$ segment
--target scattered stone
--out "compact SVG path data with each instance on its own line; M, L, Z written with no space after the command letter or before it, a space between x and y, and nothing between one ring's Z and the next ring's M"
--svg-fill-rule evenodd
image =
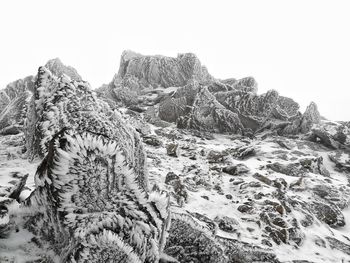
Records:
M326 237L326 241L327 240L329 244L332 249L336 249L345 253L346 254L350 255L350 245L343 242L335 238L331 237Z
M252 206L243 204L244 205L241 205L236 209L242 213L247 213L252 211L253 209L253 207Z
M219 163L224 161L224 157L227 155L222 152L220 152L212 150L208 152L207 159L209 163Z
M180 177L176 174L172 172L168 172L165 179L165 184L172 184L173 181L180 180Z
M310 209L311 207L312 211L319 220L324 222L330 226L333 227L341 227L345 225L345 221L344 216L339 208L334 204L322 202L321 201L317 202L313 201L310 205Z
M268 185L272 185L273 181L268 178L267 177L262 175L258 173L254 173L256 174L253 174L253 177L258 180Z
M239 164L235 165L231 165L227 166L222 169L223 172L232 175L240 175L248 172L251 170L244 164Z
M266 165L266 167L278 173L280 173L291 176L298 177L302 176L306 173L305 172L299 169L297 165L293 164L283 164L276 162L275 163L269 164Z
M256 151L254 147L250 145L246 146L243 146L235 150L237 151L233 154L236 158L243 160L255 155L256 153Z
M155 147L159 147L163 144L161 140L154 136L144 136L143 138L143 142L147 144Z
M232 200L232 198L233 198L231 194L226 194L225 197L230 200Z
M179 147L178 147L179 145L175 143L172 143L168 144L166 148L167 152L168 155L174 157L178 157L179 155Z

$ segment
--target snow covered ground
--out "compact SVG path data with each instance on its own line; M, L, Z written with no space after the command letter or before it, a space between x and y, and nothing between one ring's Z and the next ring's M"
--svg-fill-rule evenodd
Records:
M290 226L295 218L298 222L299 232L306 235L298 246L290 240L277 244L271 241L266 232L260 215L268 206L268 202L280 204L280 200L276 196L276 187L270 184L257 179L254 175L258 173L274 182L285 180L288 190L284 193L291 200L302 202L311 202L317 198L313 189L316 185L324 184L333 189L344 189L344 198L349 199L349 175L335 170L335 165L326 157L331 151L321 148L317 152L300 140L284 140L286 144L290 145L289 150L276 142L281 138L258 139L245 141L240 138L226 135L214 135L212 139L194 135L189 132L179 131L173 127L160 129L152 126L150 130L156 138L162 142L163 146L156 146L145 144L148 157L148 168L151 187L155 185L166 191L173 192L172 186L165 183L167 173L172 172L179 176L186 189L188 196L183 205L177 202L174 194L172 199L173 209L182 208L192 214L198 214L212 222L217 222L221 218L231 218L233 223L231 231L226 231L219 227L215 230L216 236L237 240L261 247L267 251L273 251L281 262L293 262L293 260L307 260L311 262L350 262L350 207L345 207L343 211L345 218L345 226L333 228L316 218L312 219L310 225L300 225L305 216L301 209L293 208L289 213L283 212L280 216ZM23 134L0 137L0 190L4 191L11 186L16 174L23 175L29 173L27 184L21 198L27 197L34 188L34 175L39 161L29 161L24 154ZM23 228L23 222L19 221L18 213L26 213L20 209L18 204L13 204L10 213L12 220L16 223L18 231L12 233L5 239L0 239L0 262L23 262L38 259L38 249L33 243L33 235ZM277 162L283 164L294 163L306 158L314 158L322 155L324 167L330 172L329 176L310 172L305 174L300 187L293 190L291 186L301 178L269 170L266 166ZM235 158L234 149L248 145L255 149L255 154L244 159ZM249 171L234 175L229 174L222 171L227 166L241 164L247 166ZM179 144L180 155L176 157L167 155L166 146L171 143ZM334 248L328 240L329 236L346 244L345 249ZM208 157L212 151L223 155L222 159L212 163ZM246 204L253 208L246 212L239 211L239 207Z

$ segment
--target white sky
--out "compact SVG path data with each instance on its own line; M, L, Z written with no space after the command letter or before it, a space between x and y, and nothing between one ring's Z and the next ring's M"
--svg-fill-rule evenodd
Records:
M0 89L10 82L28 75L35 75L38 67L51 58L59 57L64 63L75 67L85 80L89 81L94 88L109 82L118 69L121 52L127 48L146 55L158 54L175 56L179 53L194 52L214 77L221 78L253 76L259 83L259 94L270 89L275 89L283 95L292 97L302 105L302 111L311 100L316 102L322 115L333 120L350 120L350 82L350 1L292 0L288 1L252 0L233 1L175 0L106 1L70 0L51 1L47 0L9 0L0 2Z

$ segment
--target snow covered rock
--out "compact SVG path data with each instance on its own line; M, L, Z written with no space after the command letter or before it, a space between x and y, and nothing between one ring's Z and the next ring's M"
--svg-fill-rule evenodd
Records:
M150 86L154 88L160 87L164 88L173 87L180 87L186 85L189 80L193 79L202 82L210 81L212 77L210 76L205 67L202 66L199 60L195 55L190 53L180 54L175 58L162 56L146 56L130 51L124 51L121 57L120 66L119 70L113 81L114 85L118 85L118 81L122 81L122 86L132 89L142 89Z
M130 169L121 147L116 140L87 131L80 131L69 129L55 134L49 143L46 156L38 168L35 180L37 187L27 201L27 206L31 209L34 216L27 222L27 228L38 237L44 246L46 241L62 262L102 262L110 260L114 262L157 262L160 256L164 232L164 222L168 215L166 211L167 207L166 197L156 193L150 194L139 181L134 169Z
M28 100L31 96L34 89L34 79L31 75L27 77L13 82L7 85L5 89L0 91L0 133L7 134L11 133L11 131L20 130L23 128L25 118L26 108Z
M148 183L145 168L145 157L142 143L137 132L127 125L119 114L111 110L109 106L103 101L97 98L86 82L72 80L65 75L61 77L57 77L45 67L40 67L37 77L34 96L30 102L29 109L27 113L26 134L26 140L29 156L46 156L48 144L55 134L63 129L72 129L78 132L84 131L103 136L116 141L124 153L127 162L129 166L134 168L144 189L148 189Z
M57 58L49 60L45 65L45 69L46 68L54 75L58 77L62 77L64 74L73 80L78 81L82 81L82 79L80 75L78 73L76 69L70 66L64 65L60 59L58 58Z
M220 263L228 262L224 252L224 248L214 237L209 231L204 228L194 219L187 216L177 216L172 219L171 225L169 231L169 235L165 247L165 253L175 258L180 262L194 262L203 263L207 262Z
M304 133L309 132L312 127L315 124L319 124L321 119L320 114L318 110L317 105L313 102L311 102L304 113L301 122L301 132Z
M195 98L193 105L192 110L189 116L179 120L178 127L183 128L188 128L201 130L208 131L240 133L242 132L243 127L237 114L227 109L216 100L214 95L209 92L207 87L202 87L199 91Z

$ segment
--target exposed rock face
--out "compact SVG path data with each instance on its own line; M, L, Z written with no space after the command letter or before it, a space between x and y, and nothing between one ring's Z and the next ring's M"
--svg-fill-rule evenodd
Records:
M123 86L128 87L133 90L139 90L145 88L151 87L155 88L160 87L166 88L171 87L178 87L185 86L189 80L196 80L200 82L207 82L211 80L211 77L205 68L201 64L199 60L195 55L190 53L184 54L179 54L176 58L160 56L144 56L131 51L124 51L121 57L120 67L117 75L113 81L114 85L118 87L118 82L122 80Z
M189 129L198 129L223 132L252 134L262 128L266 123L278 121L291 121L295 119L298 113L299 105L290 98L280 96L274 89L262 95L257 95L258 85L254 78L250 77L239 79L218 80L211 77L207 71L193 54L183 54L175 58L160 56L145 56L126 50L122 55L119 70L110 84L104 86L97 90L98 94L111 105L115 102L119 105L133 106L138 103L149 106L156 105L154 110L158 117L163 121L177 123L179 127ZM172 87L177 87L174 92L168 93L160 91ZM305 117L303 126L307 126L306 121L309 117ZM160 125L165 125L158 121L153 121Z
M228 110L222 105L216 101L215 97L210 93L206 87L203 87L196 96L193 104L193 108L189 118L187 119L185 118L179 122L178 126L182 128L189 128L203 130L222 132L227 132L240 133L242 130L242 125L236 113L234 113Z

